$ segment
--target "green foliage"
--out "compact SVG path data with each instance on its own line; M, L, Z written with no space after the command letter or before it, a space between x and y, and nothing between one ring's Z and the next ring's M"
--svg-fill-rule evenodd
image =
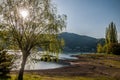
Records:
M11 34L10 38L11 36L12 41L8 41L12 43L13 41L13 46L15 43L15 46L19 48L22 52L28 52L24 54L26 54L29 55L31 50L32 51L35 47L36 49L36 46L42 48L42 50L49 51L56 53L60 52L60 48L62 47L61 40L57 38L58 33L62 31L66 26L66 15L56 15L56 8L52 5L51 0L35 0L33 1L29 0L23 1L25 0L6 0L6 2L2 1L1 5L0 6L2 8L0 16L1 15L3 15L3 17L2 17L4 21L0 21L2 22L2 27L3 25L5 29L3 29L7 31ZM28 10L29 14L27 18L23 18L20 14L21 11L25 9Z
M119 54L119 50L118 50L119 49L119 44L118 44L118 36L117 36L117 30L116 30L116 27L115 24L112 22L110 23L108 28L106 28L106 43L104 47L106 48L104 49L106 53L113 53L113 54ZM118 52L117 52L118 51Z
M24 69L27 59L27 58L34 50L35 49L39 47L44 51L47 53L51 53L58 55L58 54L61 50L62 44L61 45L61 40L57 37L60 32L66 27L66 15L57 15L56 8L53 4L52 6L51 0L2 0L0 4L1 10L0 15L2 15L2 18L1 23L3 27L4 25L4 30L9 32L11 34L10 39L12 39L11 41L9 40L7 41L13 43L16 47L22 51L22 55L23 59L22 60L21 67L18 78L19 80L23 80L22 78ZM21 12L25 12L23 13L21 15ZM26 11L27 13L25 13ZM25 15L27 14L27 16Z
M52 61L57 62L57 60L58 60L56 56L48 55L42 55L40 60L42 61L46 61L47 62Z
M106 28L106 44L113 43L118 43L118 39L116 27L114 23L112 22L110 23L108 28Z
M100 76L96 77L91 77L77 76L73 76L75 77L69 76L50 76L42 75L44 76L32 74L25 74L24 76L24 80L117 80L111 77ZM16 79L16 75L11 75L11 79L9 80L15 80Z
M103 46L100 44L98 44L97 47L97 53L103 53Z
M8 74L9 74L11 69L12 69L13 61L13 55L7 54L7 51L2 50L1 52L0 50L0 79L4 78L8 78L9 77Z
M0 46L4 48L5 49L13 49L11 48L10 48L12 43L13 43L13 40L11 39L11 35L8 31L4 30L0 30ZM1 24L1 26L2 26L2 25Z
M12 67L14 61L13 58L14 56L10 54L9 55L5 49L7 49L9 45L9 42L10 41L9 36L8 32L3 30L3 26L1 24L0 27L2 30L0 30L0 80L3 78L5 79L6 77L6 79L9 78L9 74L11 69L12 69L13 65ZM9 41L8 41L8 40L9 40Z
M103 53L107 53L107 49L108 47L107 46L109 45L105 44L103 46Z
M108 45L107 53L111 54L112 53L113 54L120 55L120 43L112 43Z

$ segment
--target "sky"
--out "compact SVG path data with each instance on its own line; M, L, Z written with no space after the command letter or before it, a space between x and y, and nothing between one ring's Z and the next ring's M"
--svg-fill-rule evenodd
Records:
M104 38L105 36L105 32L106 26L107 28L109 24L113 21L116 25L119 36L120 36L120 0L53 0L53 5L54 3L57 8L58 14L66 14L67 16L67 27L65 31L68 32L75 33L81 35L85 35L97 38Z

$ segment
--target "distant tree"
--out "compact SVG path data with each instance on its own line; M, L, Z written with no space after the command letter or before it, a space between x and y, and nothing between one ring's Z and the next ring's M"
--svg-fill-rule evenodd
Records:
M32 52L33 50L39 47L40 48L48 54L50 53L55 54L57 55L61 50L62 45L60 39L58 39L58 35L66 26L66 21L65 23L66 17L66 15L57 15L56 11L56 7L52 5L51 0L2 0L0 6L0 14L2 17L2 19L0 20L3 26L5 26L5 30L8 31L11 36L10 36L12 40L8 40L12 43L14 43L14 44L17 48L21 50L22 54L22 61L21 66L18 77L18 80L23 80L23 74L25 65L28 57Z
M106 44L113 43L118 43L118 39L116 27L114 23L112 22L110 23L108 28L106 28Z
M103 53L103 48L101 44L98 44L97 47L97 53Z
M106 42L105 46L106 50L107 53L111 53L111 50L109 50L113 47L110 47L114 45L112 44L118 44L118 39L116 27L114 23L112 22L110 23L108 28L106 28Z

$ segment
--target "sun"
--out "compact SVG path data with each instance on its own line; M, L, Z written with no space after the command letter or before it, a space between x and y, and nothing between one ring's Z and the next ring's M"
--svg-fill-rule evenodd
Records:
M19 10L21 17L22 15L23 19L27 18L29 14L29 11L26 9L21 9Z

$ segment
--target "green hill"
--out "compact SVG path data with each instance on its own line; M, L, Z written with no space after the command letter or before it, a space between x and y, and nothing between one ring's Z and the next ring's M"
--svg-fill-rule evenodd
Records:
M95 52L96 50L97 43L101 43L104 44L103 41L104 43L104 39L97 39L92 37L81 35L76 34L72 33L64 32L65 33L61 33L59 36L59 37L64 39L65 43L64 50L62 51L67 52Z

